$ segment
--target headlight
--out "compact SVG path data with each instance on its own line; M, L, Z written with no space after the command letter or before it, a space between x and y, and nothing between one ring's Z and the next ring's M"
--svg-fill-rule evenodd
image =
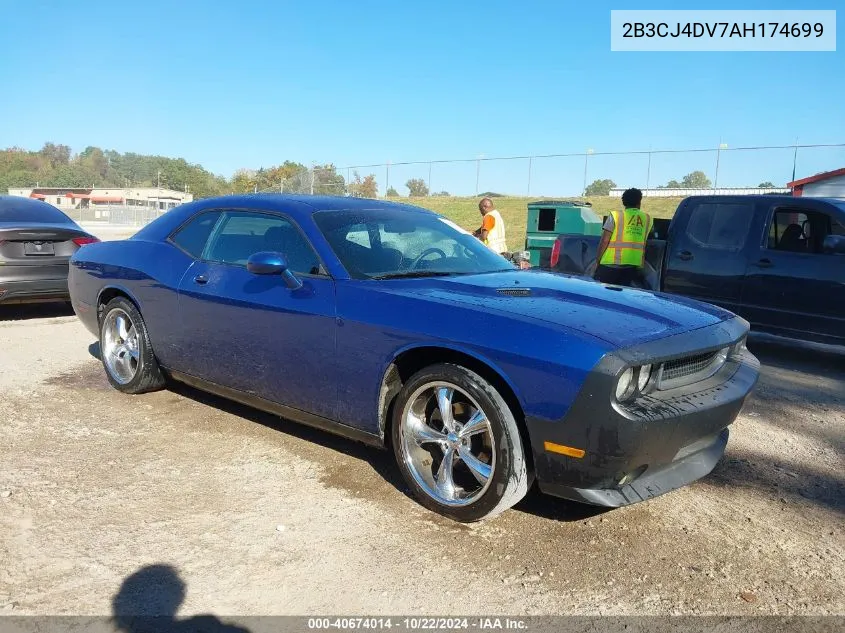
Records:
M634 376L633 368L627 368L619 377L615 393L617 401L623 401L628 399L635 393Z
M651 377L652 371L652 365L648 364L640 367L638 374L637 387L639 391L644 393L647 386Z

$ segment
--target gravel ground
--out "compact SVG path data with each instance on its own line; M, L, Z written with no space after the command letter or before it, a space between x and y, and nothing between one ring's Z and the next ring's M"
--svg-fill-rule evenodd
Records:
M845 359L762 344L752 347L765 365L756 394L734 426L726 456L711 475L693 485L645 503L608 512L532 494L516 508L487 523L466 527L429 513L408 497L390 455L181 387L142 396L125 396L107 386L94 338L63 307L0 308L0 447L0 614L110 614L116 601L139 600L147 611L167 611L183 582L185 597L180 614L645 614L845 614L845 469ZM133 574L134 590L120 585Z

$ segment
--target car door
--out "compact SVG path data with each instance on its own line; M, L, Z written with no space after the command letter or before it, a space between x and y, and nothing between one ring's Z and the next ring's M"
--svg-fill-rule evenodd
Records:
M678 211L679 224L673 228L668 242L663 287L666 292L676 293L721 306L736 313L741 312L740 303L748 256L746 246L748 235L753 229L755 214L753 202L733 198L723 201L712 197L686 201L684 212Z
M845 255L825 253L823 247L825 236L832 234L845 235L845 219L821 203L803 201L799 203L771 204L766 215L767 227L764 239L756 243L747 268L747 279L743 294L746 317L752 324L791 337L804 337L814 340L838 344L845 344Z
M336 312L334 282L324 271L317 255L305 236L292 219L276 213L248 210L224 210L201 255L193 264L180 283L179 302L185 372L200 379L330 419L335 419L337 398L335 354L336 334ZM290 290L281 276L255 275L245 268L249 256L262 251L281 252L287 257L290 269L303 283L300 289Z

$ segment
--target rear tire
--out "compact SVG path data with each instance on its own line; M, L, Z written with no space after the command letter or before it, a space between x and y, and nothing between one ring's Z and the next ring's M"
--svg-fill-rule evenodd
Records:
M408 380L397 396L391 430L393 451L400 470L414 497L426 508L460 522L471 522L492 518L514 505L524 497L532 481L520 434L513 413L495 388L475 372L455 364L437 364L419 371Z
M164 386L165 380L153 352L146 326L140 313L134 304L124 297L116 297L105 306L100 326L100 355L108 379L112 386L123 393L138 394L158 390Z

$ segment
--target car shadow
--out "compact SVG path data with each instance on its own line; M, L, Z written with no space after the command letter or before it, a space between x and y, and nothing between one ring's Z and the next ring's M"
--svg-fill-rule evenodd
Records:
M751 339L748 347L761 362L761 379L743 410L743 415L755 419L757 423L788 434L792 438L804 438L816 446L826 446L832 455L845 454L845 428L835 418L845 415L845 355L837 350L812 349L791 343ZM798 502L845 514L845 478L836 470L805 453L787 450L776 452L761 446L732 447L729 443L730 453L717 464L710 476L702 480L702 485L730 489L746 489L786 503Z
M392 451L385 451L250 407L177 382L169 382L168 389L173 393L288 435L366 463L386 482L410 498L411 494L395 464ZM783 494L801 496L810 501L841 512L843 508L842 481L827 481L821 473L807 472L795 473L795 468L784 468L788 481L779 473L763 467L766 460L759 456L742 455L739 459L723 460L714 470L713 476L704 480L711 485L725 487L756 487ZM803 358L796 358L795 348L789 345L756 342L749 346L765 366L812 374L833 375L845 379L845 363L839 355L814 352ZM513 507L515 511L554 521L567 522L582 521L606 513L610 509L556 498L541 493L535 483L523 500ZM818 401L835 405L844 401L836 394L820 393L817 387L780 382L780 397L814 398ZM96 359L101 359L99 342L94 342L88 348L89 354ZM778 417L773 414L765 416L775 421ZM757 408L765 408L767 403L758 403Z
M112 623L117 630L126 633L192 632L215 633L250 633L248 628L226 623L211 614L200 614L177 620L176 615L186 596L186 585L175 568L171 565L155 564L145 566L126 577L112 600Z
M595 506L550 496L542 493L535 484L529 491L525 498L512 508L519 512L550 520L561 522L572 522L583 521L609 512L611 508Z
M75 314L70 304L65 302L51 302L49 303L17 304L4 304L0 303L0 322L11 321L21 321L74 316Z
M184 384L171 381L168 385L169 391L199 403L254 422L271 429L353 458L369 465L382 479L412 500L412 495L395 463L391 446L386 451L315 428L281 418L277 416L203 391ZM550 497L540 493L535 484L521 502L513 507L517 511L547 519L565 522L582 520L603 513L606 509ZM98 357L99 347L95 343L88 350Z
M335 434L282 418L274 414L265 412L175 381L169 381L167 387L170 392L224 412L250 421L287 435L367 463L380 476L391 485L410 497L410 493L394 463L392 452L379 449Z
M783 340L767 339L760 335L749 337L748 348L761 362L764 367L769 366L792 371L798 371L810 374L829 375L845 380L845 348L841 349L828 346L814 346Z

